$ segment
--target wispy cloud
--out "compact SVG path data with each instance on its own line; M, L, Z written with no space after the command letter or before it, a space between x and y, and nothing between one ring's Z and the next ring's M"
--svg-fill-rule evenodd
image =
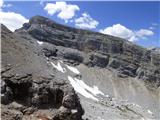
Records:
M72 4L68 4L65 2L57 2L55 3L47 3L45 7L44 6L44 11L45 9L48 13L48 14L52 16L53 15L57 13L57 17L61 19L65 20L65 22L69 22L67 21L75 16L75 12L80 10L79 6Z
M120 24L115 24L115 25L108 27L105 28L100 30L101 33L107 34L123 38L128 40L132 42L133 42L143 39L147 39L148 36L150 36L154 35L154 32L148 29L143 29L137 30L135 31L128 28Z
M141 29L137 31L135 31L135 36L139 37L137 38L148 39L145 37L154 35L153 31L146 29Z
M6 8L14 6L11 4L3 4L3 8Z
M152 26L149 27L150 30L154 30L156 28Z
M158 28L159 26L159 24L157 23L152 23L150 27L149 28L150 30L154 30Z
M3 0L0 0L0 11L2 11L2 8L7 8L12 6L12 4L5 4Z
M152 26L158 26L160 24L156 23L152 23Z
M75 20L75 26L79 27L80 28L89 29L93 29L97 27L99 23L99 22L93 19L89 14L85 13L83 13L82 16L76 19Z

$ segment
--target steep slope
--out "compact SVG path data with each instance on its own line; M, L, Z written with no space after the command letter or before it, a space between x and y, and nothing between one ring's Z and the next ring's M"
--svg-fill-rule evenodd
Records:
M54 76L56 73L55 69L53 68L51 64L41 52L36 41L36 40L28 38L23 38L16 34L9 31L6 27L2 25L2 42L1 40L2 46L2 66L1 73L2 77L1 86L1 99L2 107L1 105L2 113L2 119L5 120L29 120L27 119L36 120L42 119L49 120L47 119L60 120L64 119L69 120L76 120L74 119L80 120L83 114L83 110L80 103L77 95L71 85L66 81L62 79L56 79Z
M28 86L28 79L33 79L31 83L32 88L31 97L26 97L32 100L30 102L21 100L19 104L23 103L23 106L28 106L25 110L30 108L39 109L29 113L35 115L41 112L53 118L53 116L61 116L57 119L67 119L66 116L70 119L76 120L81 118L83 113L82 106L84 109L85 113L83 117L85 119L93 120L124 119L159 119L160 108L159 107L160 103L159 99L160 87L160 52L153 50L148 50L127 41L123 39L90 31L77 29L61 25L47 18L40 16L35 16L30 19L29 23L25 23L22 28L13 33L9 31L2 25L2 79L7 87L11 88L12 93L14 91L12 85L15 81L16 85L18 80L22 81L22 85L18 81L19 86L23 86L23 82ZM44 100L47 105L41 106L43 100L36 99L39 104L37 108L32 99L42 92L43 93L39 98L44 99L48 98L47 102ZM17 100L13 98L9 103L3 103L3 107L8 110L15 110L13 103ZM10 94L17 98L23 94L29 94L25 90L22 94ZM50 103L54 98L60 99L58 103ZM80 98L81 106L77 96L74 91L74 89ZM37 91L37 80L40 91ZM67 101L67 106L72 105L69 108L64 105ZM9 95L11 91L3 93ZM67 94L70 99L65 100ZM23 88L17 87L17 91ZM50 108L53 105L59 106ZM33 105L35 107L31 107L29 104ZM53 91L49 89L54 89Z

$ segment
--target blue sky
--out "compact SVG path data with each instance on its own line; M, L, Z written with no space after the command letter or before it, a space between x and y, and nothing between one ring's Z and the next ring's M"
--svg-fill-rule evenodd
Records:
M20 17L19 23L23 23L31 17L35 15L40 15L48 17L60 23L68 25L74 27L85 29L89 29L95 31L99 31L105 34L109 34L121 37L129 40L137 44L145 47L149 47L153 46L160 47L160 28L159 30L160 24L160 2L122 2L109 2L105 1L101 2L94 1L87 2L82 1L76 2L74 1L70 2L66 2L62 4L58 4L54 2L44 2L36 1L32 2L12 1L4 1L1 9L1 13L4 18L2 18L2 23L7 25L12 24L12 28L17 27L17 23L13 23L14 19L10 24L9 20L12 19ZM13 16L9 18L5 18L8 16ZM18 17L16 17L16 14L19 14ZM52 3L49 6L48 3Z

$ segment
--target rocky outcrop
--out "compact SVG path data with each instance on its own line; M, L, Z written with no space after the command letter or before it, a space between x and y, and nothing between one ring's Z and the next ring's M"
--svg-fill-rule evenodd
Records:
M63 120L64 118L68 118L68 120L73 120L78 119L80 120L82 115L84 114L84 112L80 104L80 103L79 99L74 90L71 86L64 82L54 82L49 79L45 78L43 78L40 82L34 81L34 80L30 74L26 75L9 75L4 73L2 74L1 99L1 103L4 104L8 104L13 102L13 101L21 104L25 107L27 107L25 109L20 111L22 112L26 111L27 108L32 107L32 110L36 108L37 109L58 109L56 114L53 115L53 120ZM74 111L76 112L71 112Z
M158 71L160 70L159 62L160 60L160 52L153 52L153 50L148 50L139 46L133 44L123 39L90 31L77 29L61 25L47 18L39 16L36 16L30 19L29 23L24 24L24 27L16 32L20 32L24 31L28 33L33 37L41 41L50 43L56 46L56 55L61 56L66 59L70 59L79 63L84 63L90 66L96 66L104 68L110 67L117 70L120 76L127 77L128 76L142 78L147 84L151 82L151 86L158 87L160 86L160 76ZM55 50L49 51L45 50L45 54L49 54L49 56L55 56ZM57 46L61 46L65 48L64 50L58 49L57 50ZM91 55L93 51L97 53L92 55ZM154 84L153 86L152 81Z
M106 68L108 64L109 60L109 56L108 55L104 55L97 53L92 53L88 54L87 58L88 56L88 60L87 60L83 63L90 67L98 66L98 67L102 68Z
M1 93L2 115L3 120L9 120L13 119L20 120L24 119L26 115L34 114L40 110L47 110L51 112L45 115L45 117L48 120L50 119L55 120L62 120L66 118L69 120L81 120L84 113L79 98L70 84L66 80L60 79L55 79L54 74L55 70L47 65L47 59L39 52L42 51L35 47L31 43L35 41L27 41L15 34L9 31L6 27L2 25L2 55L1 86ZM45 50L44 53L47 57L51 56L55 53L46 54ZM40 63L47 67L48 72L45 73L46 69L39 64ZM32 120L38 119L39 114ZM9 49L5 48L9 45ZM40 65L42 67L37 67ZM30 119L29 117L25 119ZM26 39L29 40L31 39Z

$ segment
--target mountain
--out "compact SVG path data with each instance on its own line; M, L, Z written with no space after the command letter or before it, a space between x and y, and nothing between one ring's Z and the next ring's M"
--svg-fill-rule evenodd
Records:
M102 120L125 119L159 119L160 107L159 97L160 89L160 53L158 50L148 49L142 47L134 44L124 39L91 31L78 29L73 28L59 24L52 20L41 16L34 16L21 28L12 33L3 25L1 25L2 60L1 73L2 78L1 89L2 119L7 120L17 119L18 120L38 119L47 120L82 120Z

